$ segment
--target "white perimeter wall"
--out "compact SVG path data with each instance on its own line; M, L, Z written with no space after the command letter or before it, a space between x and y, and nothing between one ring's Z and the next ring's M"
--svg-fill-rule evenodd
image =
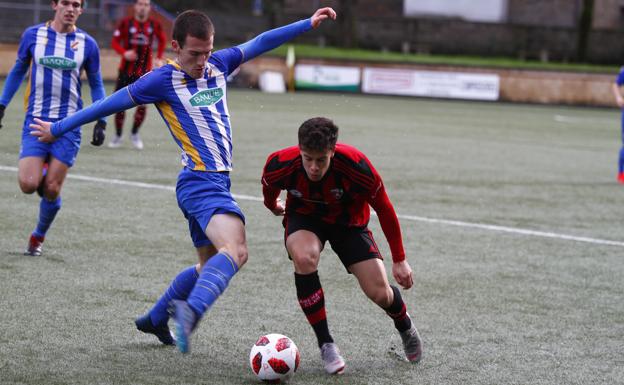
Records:
M427 16L450 17L459 17L465 20L483 22L504 22L507 18L507 0L404 0L404 16Z

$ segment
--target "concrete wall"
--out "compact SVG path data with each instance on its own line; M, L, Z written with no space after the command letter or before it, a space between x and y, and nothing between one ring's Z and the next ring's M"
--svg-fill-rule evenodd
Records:
M441 71L496 74L500 76L500 100L507 102L599 106L616 107L611 90L611 85L615 79L616 74L595 74L521 70L428 65L368 63L328 60L300 59L298 63L354 66L361 67L368 66L435 71ZM266 70L281 71L286 77L287 71L283 58L260 57L243 66L240 76L247 82L257 85L257 78L261 72Z
M548 71L538 71L447 66L367 63L359 62L301 59L298 63L356 66L360 67L369 66L381 66L393 68L405 68L409 69L488 73L498 74L500 78L500 101L548 104L560 104L616 107L610 89L616 74L595 74L571 73ZM240 74L236 76L236 82L241 86L257 86L259 74L263 71L270 70L282 72L286 78L287 68L283 58L265 56L257 58L243 65ZM112 81L116 79L119 57L112 49L103 49L101 54L102 70L102 75L105 80ZM0 45L0 76L6 76L15 61L16 45Z

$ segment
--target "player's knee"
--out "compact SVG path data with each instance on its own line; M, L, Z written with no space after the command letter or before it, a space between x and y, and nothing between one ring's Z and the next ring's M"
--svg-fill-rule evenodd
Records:
M388 287L382 286L378 286L373 289L367 292L366 293L370 300L379 306L385 308L389 307L392 303L393 297L392 290Z
M40 183L33 178L31 179L20 179L19 181L19 185L22 192L26 194L30 194L34 193L37 189Z
M61 189L62 184L54 181L52 181L47 180L43 183L45 183L44 191L44 195L47 199L51 200L55 199L60 195Z
M248 253L247 246L244 244L234 246L226 247L224 251L233 258L239 269L247 262L248 258Z
M317 270L318 266L318 255L311 250L293 250L291 253L291 257L295 266L295 270L300 273L311 273Z

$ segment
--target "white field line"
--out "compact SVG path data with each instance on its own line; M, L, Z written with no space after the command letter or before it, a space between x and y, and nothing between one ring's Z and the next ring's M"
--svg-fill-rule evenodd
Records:
M613 120L601 118L581 117L570 116L562 115L554 115L553 118L554 121L560 123L585 124L590 124L594 125L599 124L612 125L618 123L618 120Z
M624 247L624 242L562 234L553 232L547 232L518 228L459 221L398 214L398 217L405 220L428 223L479 229L484 230L510 233L530 236L541 237L603 245ZM102 178L73 174L69 174L67 178L90 182L133 187L153 189L171 191L175 191L175 187L166 185ZM246 195L236 194L232 194L235 199L262 202L263 198ZM0 166L0 171L17 172L17 168L4 166Z

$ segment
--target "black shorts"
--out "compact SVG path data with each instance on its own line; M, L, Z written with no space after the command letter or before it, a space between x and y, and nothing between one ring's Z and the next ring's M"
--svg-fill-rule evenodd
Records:
M322 246L328 241L332 249L336 253L348 272L348 267L355 263L374 258L383 259L380 253L371 231L366 226L360 227L349 227L342 225L327 223L319 219L295 213L293 214L289 213L284 218L283 223L285 230L285 240L291 234L299 230L306 230L315 234L321 242Z
M141 77L137 75L129 75L123 71L120 70L118 73L118 77L116 82L115 91L116 91L129 85L133 83Z

